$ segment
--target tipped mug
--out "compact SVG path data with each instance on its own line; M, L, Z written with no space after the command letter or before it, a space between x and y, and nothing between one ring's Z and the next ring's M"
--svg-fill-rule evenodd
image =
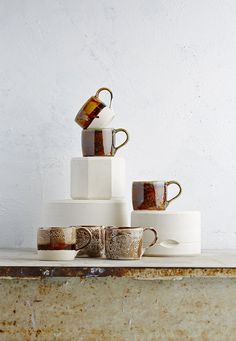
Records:
M111 108L112 98L113 100L113 95L111 90L105 87L98 89L96 94L88 99L82 107L75 118L75 122L80 125L83 129L92 128L103 128L107 126L114 118L115 114ZM102 91L107 91L110 95L110 102L108 106L102 102L99 96Z
M125 129L121 128L116 129L112 128L94 129L83 129L81 138L82 146L82 152L84 157L93 156L113 156L116 154L117 150L124 146L128 142L129 138L129 134ZM123 132L126 136L125 141L117 146L116 143L116 133Z
M178 198L182 192L181 185L176 181L135 181L132 185L132 201L134 210L165 210L170 203L174 200ZM179 187L179 192L172 198L168 200L167 188L173 184Z

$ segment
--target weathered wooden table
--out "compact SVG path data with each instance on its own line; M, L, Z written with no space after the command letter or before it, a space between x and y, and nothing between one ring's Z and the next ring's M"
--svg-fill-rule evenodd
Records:
M82 258L69 262L47 262L37 260L36 250L9 250L0 250L0 341L11 341L18 340L22 341L35 340L84 341L97 340L121 341L125 340L136 341L142 340L181 341L190 340L213 341L236 340L236 251L206 251L201 256L191 257L168 257L163 258L145 257L139 261L112 261L100 259L90 259Z

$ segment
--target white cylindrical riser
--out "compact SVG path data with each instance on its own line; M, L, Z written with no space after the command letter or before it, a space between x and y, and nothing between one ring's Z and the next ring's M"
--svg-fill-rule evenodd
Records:
M43 216L43 222L44 226L58 226L85 225L104 225L108 226L112 225L119 226L129 226L129 221L127 204L125 200L119 199L113 200L71 200L53 201L46 204L44 209Z
M152 247L146 250L145 255L156 256L188 255L195 254L199 254L201 251L201 217L200 212L196 211L173 212L169 211L133 211L131 215L131 226L154 227L158 233L158 243ZM144 237L144 243L150 243L151 239L150 235L146 233Z

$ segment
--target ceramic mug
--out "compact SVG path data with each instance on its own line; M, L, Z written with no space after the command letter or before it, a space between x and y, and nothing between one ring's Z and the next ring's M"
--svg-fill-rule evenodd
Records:
M181 186L178 182L174 181L134 181L132 187L132 194L133 210L165 210L169 204L171 202L180 196L182 190ZM179 187L179 191L177 195L170 199L167 199L167 190L168 186L172 185L173 183Z
M81 244L81 242L83 246L86 240L86 235L82 229L80 228L85 228L91 232L91 242L87 246L82 249L81 248L78 252L77 257L81 256L96 257L103 257L104 255L105 239L105 226L87 225L82 225L77 227L77 231L76 235L77 243L76 241L77 248L80 248Z
M105 254L107 259L133 260L140 259L145 251L156 243L158 239L156 230L154 228L132 227L111 227L105 227ZM145 231L150 231L154 234L154 238L152 242L147 246L143 246L143 236Z
M127 131L122 128L116 129L112 128L94 129L90 129L83 130L81 140L82 138L82 152L84 157L93 156L114 156L119 148L123 147L127 143L129 139L129 135ZM117 146L115 141L116 139L116 134L120 132L126 133L126 138L124 142Z
M37 243L38 255L40 260L58 260L62 261L67 260L73 260L75 257L78 251L76 233L77 229L74 227L42 227L38 229L37 238ZM80 249L84 248L90 243L91 239L91 233L87 228L79 228L86 234L87 238L83 243L80 247Z
M113 97L112 91L110 89L103 87L98 90L95 95L88 99L84 105L82 107L78 113L75 119L75 122L80 125L83 129L92 128L103 128L105 127L111 122L115 115L111 108L111 105ZM100 100L99 95L102 91L108 91L110 95L110 100L109 107Z

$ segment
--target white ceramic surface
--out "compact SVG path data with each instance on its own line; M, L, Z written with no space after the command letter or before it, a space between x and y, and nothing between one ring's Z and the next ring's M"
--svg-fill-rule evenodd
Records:
M77 251L73 250L38 250L38 257L40 260L57 261L67 261L74 260L77 253Z
M145 251L145 255L159 256L190 255L199 254L201 251L201 216L199 211L132 211L131 216L131 226L153 227L157 230L159 239L157 244ZM151 236L147 232L144 236L144 243L149 243L151 240Z
M128 226L129 222L129 217L127 205L126 201L123 199L114 199L110 200L70 200L52 201L46 204L43 211L43 222L44 226L59 226L82 225L105 225Z
M125 161L123 158L113 157L79 157L71 159L71 195L72 199L110 199L116 197L125 197Z
M88 128L106 128L113 119L114 119L115 115L114 111L108 107L104 107L100 112L97 118L96 116L91 123Z

